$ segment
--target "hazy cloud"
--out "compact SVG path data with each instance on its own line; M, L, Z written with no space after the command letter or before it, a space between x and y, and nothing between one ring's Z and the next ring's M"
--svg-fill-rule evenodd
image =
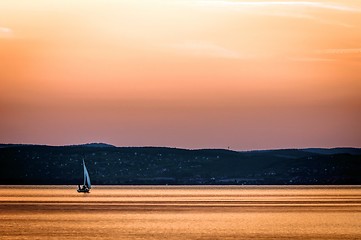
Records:
M319 54L361 54L361 48L336 48L334 49L329 49L317 50L316 53Z
M169 47L182 53L191 54L197 56L204 56L220 58L238 59L242 58L238 52L231 50L219 45L207 42L206 42L187 41L182 43L170 44Z
M361 54L361 48L336 48L334 49L323 49L314 51L309 53L309 56L298 56L290 57L287 59L291 61L304 62L332 62L340 60L340 58L333 55L341 55L346 54L348 55Z
M327 2L299 1L238 1L216 0L196 0L188 1L184 0L182 1L175 1L173 3L191 6L199 6L203 9L214 9L212 10L226 9L230 11L240 11L244 14L266 16L283 17L303 19L315 21L324 24L333 25L348 28L355 27L351 23L337 21L336 20L328 18L327 19L316 16L314 11L308 11L311 10L320 9L339 12L350 12L361 13L361 8L343 4Z
M255 13L263 16L280 17L290 18L303 19L319 22L319 23L324 24L338 26L346 28L354 28L355 26L351 24L343 23L345 22L336 21L332 19L325 19L318 17L316 17L310 14L303 13L299 13L293 12L295 13L289 12L261 12L259 13Z
M13 33L12 29L5 27L0 27L0 37L10 37L14 34Z
M335 59L329 58L325 58L309 57L292 57L287 59L289 59L289 60L297 62L333 62L337 60Z
M294 7L298 7L317 8L333 10L337 11L356 12L360 12L360 9L345 5L338 4L334 3L321 2L301 1L235 1L213 0L200 0L198 1L194 1L194 4L205 6L211 6L220 7L224 6L237 7L264 7L277 6Z

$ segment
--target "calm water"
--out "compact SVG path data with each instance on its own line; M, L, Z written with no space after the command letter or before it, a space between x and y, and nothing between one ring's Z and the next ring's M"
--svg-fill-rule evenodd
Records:
M54 187L34 186L23 188L0 186L0 239L164 239L270 239L275 238L292 239L361 239L361 187L171 187L94 187L89 195L76 193L76 186L64 187Z

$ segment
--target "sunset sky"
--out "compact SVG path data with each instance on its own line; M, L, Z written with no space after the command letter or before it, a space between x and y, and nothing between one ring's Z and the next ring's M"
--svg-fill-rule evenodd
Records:
M361 146L361 0L305 1L237 1L215 0L125 0L121 1L111 0L0 0L0 143L23 143L63 145L93 142L105 142L119 146L163 146L189 148L227 148L239 150L282 148Z

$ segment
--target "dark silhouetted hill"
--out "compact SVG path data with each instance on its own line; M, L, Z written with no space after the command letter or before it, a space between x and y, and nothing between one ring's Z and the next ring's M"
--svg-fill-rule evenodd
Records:
M316 148L308 149L288 149L239 152L221 149L208 149L192 150L158 147L118 147L101 143L93 143L84 145L62 146L52 146L5 144L0 144L0 184L81 184L83 175L82 160L85 160L93 184L361 184L361 149L353 148L345 148L323 149Z

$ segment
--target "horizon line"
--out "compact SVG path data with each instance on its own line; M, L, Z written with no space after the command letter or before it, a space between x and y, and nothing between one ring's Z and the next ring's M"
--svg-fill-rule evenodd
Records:
M250 149L238 150L230 148L187 148L183 147L165 146L153 146L149 145L137 146L119 146L108 143L102 142L91 142L87 143L70 144L62 145L52 145L48 144L30 143L0 143L0 147L2 145L9 145L32 146L36 146L59 147L65 147L82 146L94 144L102 145L108 145L109 147L122 148L168 148L172 149L193 150L224 150L236 152L244 152L259 151L282 150L293 150L316 149L341 149L346 148L357 149L361 149L361 145L360 147L352 146L346 146L324 147L288 147L272 148L254 149Z

